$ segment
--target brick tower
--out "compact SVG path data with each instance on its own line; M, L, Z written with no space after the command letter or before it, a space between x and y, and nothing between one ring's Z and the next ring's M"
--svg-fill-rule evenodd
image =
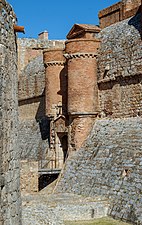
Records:
M65 63L65 59L63 55L63 49L52 49L48 50L44 50L44 60L46 79L46 87L45 91L46 101L46 114L50 122L50 148L52 153L54 153L49 167L52 169L58 168L61 169L67 153L67 131L65 126L66 120L66 114L67 108L66 110L67 102L67 80Z
M65 98L65 92L66 86L64 77L65 75L65 69L64 67L65 63L65 59L63 56L63 49L52 49L48 50L45 50L44 53L44 61L46 73L46 91L45 89L46 95L46 114L49 118L53 116L55 120L59 115L63 114L62 113L62 108L64 113L65 113L65 99L64 102L63 106L62 104L62 98ZM63 86L64 84L64 88Z
M101 30L96 26L75 24L67 36L68 40L66 41L66 45L65 49L66 53L65 56L67 60L68 74L68 104L69 126L69 147L70 151L79 149L87 137L91 128L98 111L98 99L97 76L97 70L96 61L97 51L101 42L95 37L95 33L97 33Z

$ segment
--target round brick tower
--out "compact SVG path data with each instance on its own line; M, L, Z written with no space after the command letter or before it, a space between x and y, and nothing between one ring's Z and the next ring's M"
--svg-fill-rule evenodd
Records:
M64 68L65 63L65 59L63 55L63 49L51 49L49 50L45 50L43 54L44 56L44 61L46 77L46 88L45 92L46 100L46 114L48 117L52 117L56 118L58 115L62 114L62 109L63 111L63 115L66 108L66 87L65 70L65 66Z
M99 48L100 42L97 38L88 39L84 38L80 38L78 39L73 39L66 41L66 46L65 50L66 52L65 56L67 60L68 72L68 111L70 123L71 124L70 131L70 138L69 142L70 144L70 148L75 149L79 149L87 137L89 133L93 123L93 121L96 116L98 109L98 99L97 76L97 68L96 61L97 49Z
M45 81L46 82L45 87L46 110L46 114L50 122L50 149L52 153L52 156L50 160L51 163L49 165L50 169L61 169L63 165L65 159L65 155L67 154L67 143L66 145L63 142L64 139L67 139L67 133L65 130L66 129L65 125L67 110L67 78L66 73L65 58L63 55L63 49L52 49L48 50L45 50L43 54L44 63L45 67L45 72L46 76Z
M98 40L94 39L71 39L73 40L68 40L66 43L66 52L67 54L65 55L68 60L68 112L70 115L85 114L94 114L98 109L97 85L96 66L96 60L97 50L99 46L100 42Z

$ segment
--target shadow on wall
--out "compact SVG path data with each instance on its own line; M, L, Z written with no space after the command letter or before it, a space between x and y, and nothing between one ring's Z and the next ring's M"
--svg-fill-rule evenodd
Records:
M45 89L42 94L42 96L44 97L40 98L39 106L35 117L36 120L39 124L40 131L42 140L47 140L48 138L48 143L50 143L50 139L49 141L50 135L50 122L47 116L46 117L45 102Z
M40 131L42 140L47 140L48 138L48 143L50 143L50 139L49 141L50 135L49 136L50 130L50 122L47 116L43 116L45 117L40 118L38 122L39 122Z
M43 188L45 188L46 187L57 179L59 175L59 173L55 174L45 174L40 176L39 179L39 185L38 188L40 192Z
M128 24L135 27L135 30L136 28L139 32L142 40L142 5L141 5L138 10L135 16L131 18L128 22Z
M66 65L61 71L59 76L60 80L60 89L57 93L57 94L62 96L62 114L66 116L67 114L67 97L68 99L67 93L68 85L67 87L68 82L67 81L67 70Z

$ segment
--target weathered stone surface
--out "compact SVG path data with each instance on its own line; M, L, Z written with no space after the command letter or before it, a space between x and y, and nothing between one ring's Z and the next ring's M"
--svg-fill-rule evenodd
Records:
M45 82L45 72L43 62L43 58L41 54L30 61L25 67L21 73L21 75L19 78L19 94L18 92L19 97L19 101L30 98L34 98L40 96L44 96Z
M48 68L47 76L53 75L51 80L57 87L52 94L54 105L55 96L60 98L53 110L59 123L58 125L55 117L49 128L49 119L46 114L45 105L45 99L48 108L49 102L44 93L45 86L47 91L53 90L53 86L48 87L49 81L45 84L45 74L42 56L44 49L64 49L64 41L55 41L28 39L22 39L18 40L19 61L18 66L19 74L19 114L20 124L18 124L17 115L17 62L15 36L13 28L16 19L11 7L3 0L0 3L0 69L1 74L0 91L0 132L1 136L0 145L0 183L1 187L0 194L1 205L0 210L0 224L9 225L20 225L20 205L19 156L23 161L21 175L22 190L32 192L38 192L38 170L45 167L51 169L62 166L68 154L68 147L72 145L71 151L79 148L86 138L95 120L94 127L84 146L76 154L71 152L65 168L62 172L56 192L70 192L86 196L95 197L99 196L108 198L110 205L109 215L138 224L142 224L142 199L141 195L142 185L142 118L142 69L141 65L142 45L141 16L139 10L136 14L135 4L140 5L141 0L123 1L103 11L101 17L105 17L105 12L108 20L104 20L104 26L126 18L132 13L136 15L129 19L103 29L99 34L88 34L85 38L94 38L96 43L94 48L87 39L66 42L65 59L61 53L61 60L45 60ZM63 224L63 218L82 219L82 215L89 219L99 209L101 216L106 215L107 204L103 209L100 205L102 199L96 206L96 211L93 207L95 201L87 203L77 199L79 203L71 196L72 202L67 201L68 194L61 197L52 194L50 201L40 197L37 201L29 198L23 207L23 220L25 225L36 224ZM67 70L61 77L65 60L67 64ZM122 3L127 3L123 9L126 15L121 15ZM98 53L99 43L97 38L101 39L101 45ZM60 121L64 121L64 127L60 126ZM54 83L54 75L59 75ZM51 140L49 149L49 135ZM17 136L19 140L19 148L17 142ZM49 159L52 166L48 166ZM60 69L58 73L56 66ZM64 110L60 109L64 105Z
M18 142L17 138L18 132L18 97L17 93L18 89L17 84L17 60L16 41L15 43L16 37L13 28L16 18L12 9L10 5L5 1L1 1L0 4L0 134L0 196L0 224L5 225L21 225L20 210L20 205L21 205L19 185L20 181L19 165Z
M49 132L48 122L45 117L45 119L41 119L43 120L38 123L33 120L25 120L20 122L19 129L19 149L21 154L20 155L21 159L38 160L36 161L44 159L45 161L48 152L49 150L49 146L48 142Z
M57 192L71 192L88 196L95 196L99 195L108 197L110 200L111 206L109 214L114 217L118 218L122 218L132 222L141 221L141 216L142 212L141 203L142 199L141 194L142 183L141 182L142 176L141 172L142 146L142 119L138 117L139 118L117 119L109 119L97 120L91 133L84 147L74 154L69 158L65 167L65 170L57 187Z
M45 96L45 71L43 61L43 49L55 48L60 47L64 48L64 41L52 41L41 39L30 39L26 38L24 39L18 39L18 67L19 73L18 71L19 77L19 117L20 121L19 130L19 141L20 145L19 148L22 161L23 160L34 160L39 161L39 167L45 165L47 161L46 158L52 154L49 150L49 124L48 120L46 116L45 101L46 101Z
M94 199L92 198L86 198L79 195L65 193L63 194L54 194L47 196L43 195L27 196L23 198L23 225L32 225L33 223L39 225L39 224L46 225L63 225L65 220L71 221L82 220L91 220L95 218L99 218L103 217L107 215L108 208L109 206L107 200L108 199L99 198L99 197Z
M21 160L20 178L21 192L22 196L24 194L30 193L34 193L39 191L39 184L38 180L39 176L38 171L38 161Z
M98 34L98 38L101 38L102 44L100 50L100 54L98 58L98 79L100 80L105 78L109 78L113 80L115 77L120 76L124 77L128 76L132 76L141 73L141 47L142 47L141 40L141 33L140 35L141 27L141 14L139 13L135 15L135 16L121 22L108 27L104 29ZM103 73L105 72L105 69L107 73Z
M141 28L141 14L135 14L137 15L129 19L116 24L102 30L100 34L98 34L102 41L102 42L98 57L98 82L99 94L100 110L103 116L115 117L119 117L140 116L142 113L142 67L141 65L142 61L141 57L142 53Z

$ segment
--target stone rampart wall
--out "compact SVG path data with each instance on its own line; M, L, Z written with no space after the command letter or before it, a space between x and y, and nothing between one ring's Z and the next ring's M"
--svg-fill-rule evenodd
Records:
M42 55L40 56L38 56L35 58L26 66L22 72L22 74L19 79L19 101L27 99L35 98L40 96L44 96L45 84L45 73L44 68Z
M55 41L36 39L31 39L26 38L22 39L18 39L18 64L19 84L19 100L27 99L32 98L38 96L44 95L45 83L45 74L43 60L43 50L45 49L58 48L64 48L64 41Z
M77 194L81 194L87 196L97 196L101 195L110 198L110 206L109 215L132 222L134 224L142 224L142 209L141 205L142 201L141 193L142 185L141 178L142 180L142 122L142 73L141 68L142 58L141 23L141 15L138 13L133 17L102 30L98 36L102 41L98 57L98 89L100 109L100 119L96 119L93 129L84 146L76 153L72 153L67 161L65 168L57 186L56 192L73 192Z
M60 48L64 47L64 41L56 40L55 41L49 40L36 39L28 38L21 38L23 39L18 39L18 50L19 54L18 55L18 65L19 77L21 73L22 72L29 62L35 58L40 55L42 56L43 49L58 48L58 47Z
M43 159L46 160L47 154L49 150L49 145L48 141L49 135L49 125L47 120L45 119L47 118L42 118L39 122L35 122L37 121L33 119L28 120L24 120L20 122L19 129L19 148L21 152L21 159L26 159L39 161Z
M46 42L42 40L28 39L18 39L19 59L19 65L20 69L19 76L19 107L18 107L20 123L19 128L20 155L22 160L30 160L41 161L43 158L46 162L46 156L48 152L49 148L49 127L47 119L45 115L45 73L42 54L43 50L43 45L48 48L48 47L53 45L53 43L47 40ZM23 67L20 66L20 62L21 64Z
M19 93L20 91L19 100L19 105L18 109L19 113L19 141L20 145L19 146L21 159L37 160L36 161L40 160L45 159L47 153L49 148L49 125L46 117L45 110L45 95L44 91L45 87L45 78L43 62L41 55L29 63L29 64L25 70L24 76L20 79L21 81L19 87Z
M109 198L110 206L109 215L129 221L135 224L140 221L142 225L142 209L141 205L142 199L141 193L142 185L141 178L142 180L142 141L141 137L142 125L142 120L139 116L138 118L116 119L107 119L97 120L91 133L84 147L81 148L77 153L72 155L66 163L65 170L57 187L57 192L69 192L79 194L86 196L103 196Z
M131 18L111 26L102 30L99 36L101 38L102 42L100 50L98 57L98 87L99 93L100 111L103 116L116 117L142 116L142 112L142 57L141 59L142 53L141 26L141 14L137 14Z
M1 0L0 3L0 68L1 72L0 81L0 136L0 224L5 225L21 225L20 212L21 203L20 196L20 183L19 156L19 152L17 136L18 136L18 95L17 62L16 36L13 27L14 23L16 23L16 18L11 7L5 0Z

